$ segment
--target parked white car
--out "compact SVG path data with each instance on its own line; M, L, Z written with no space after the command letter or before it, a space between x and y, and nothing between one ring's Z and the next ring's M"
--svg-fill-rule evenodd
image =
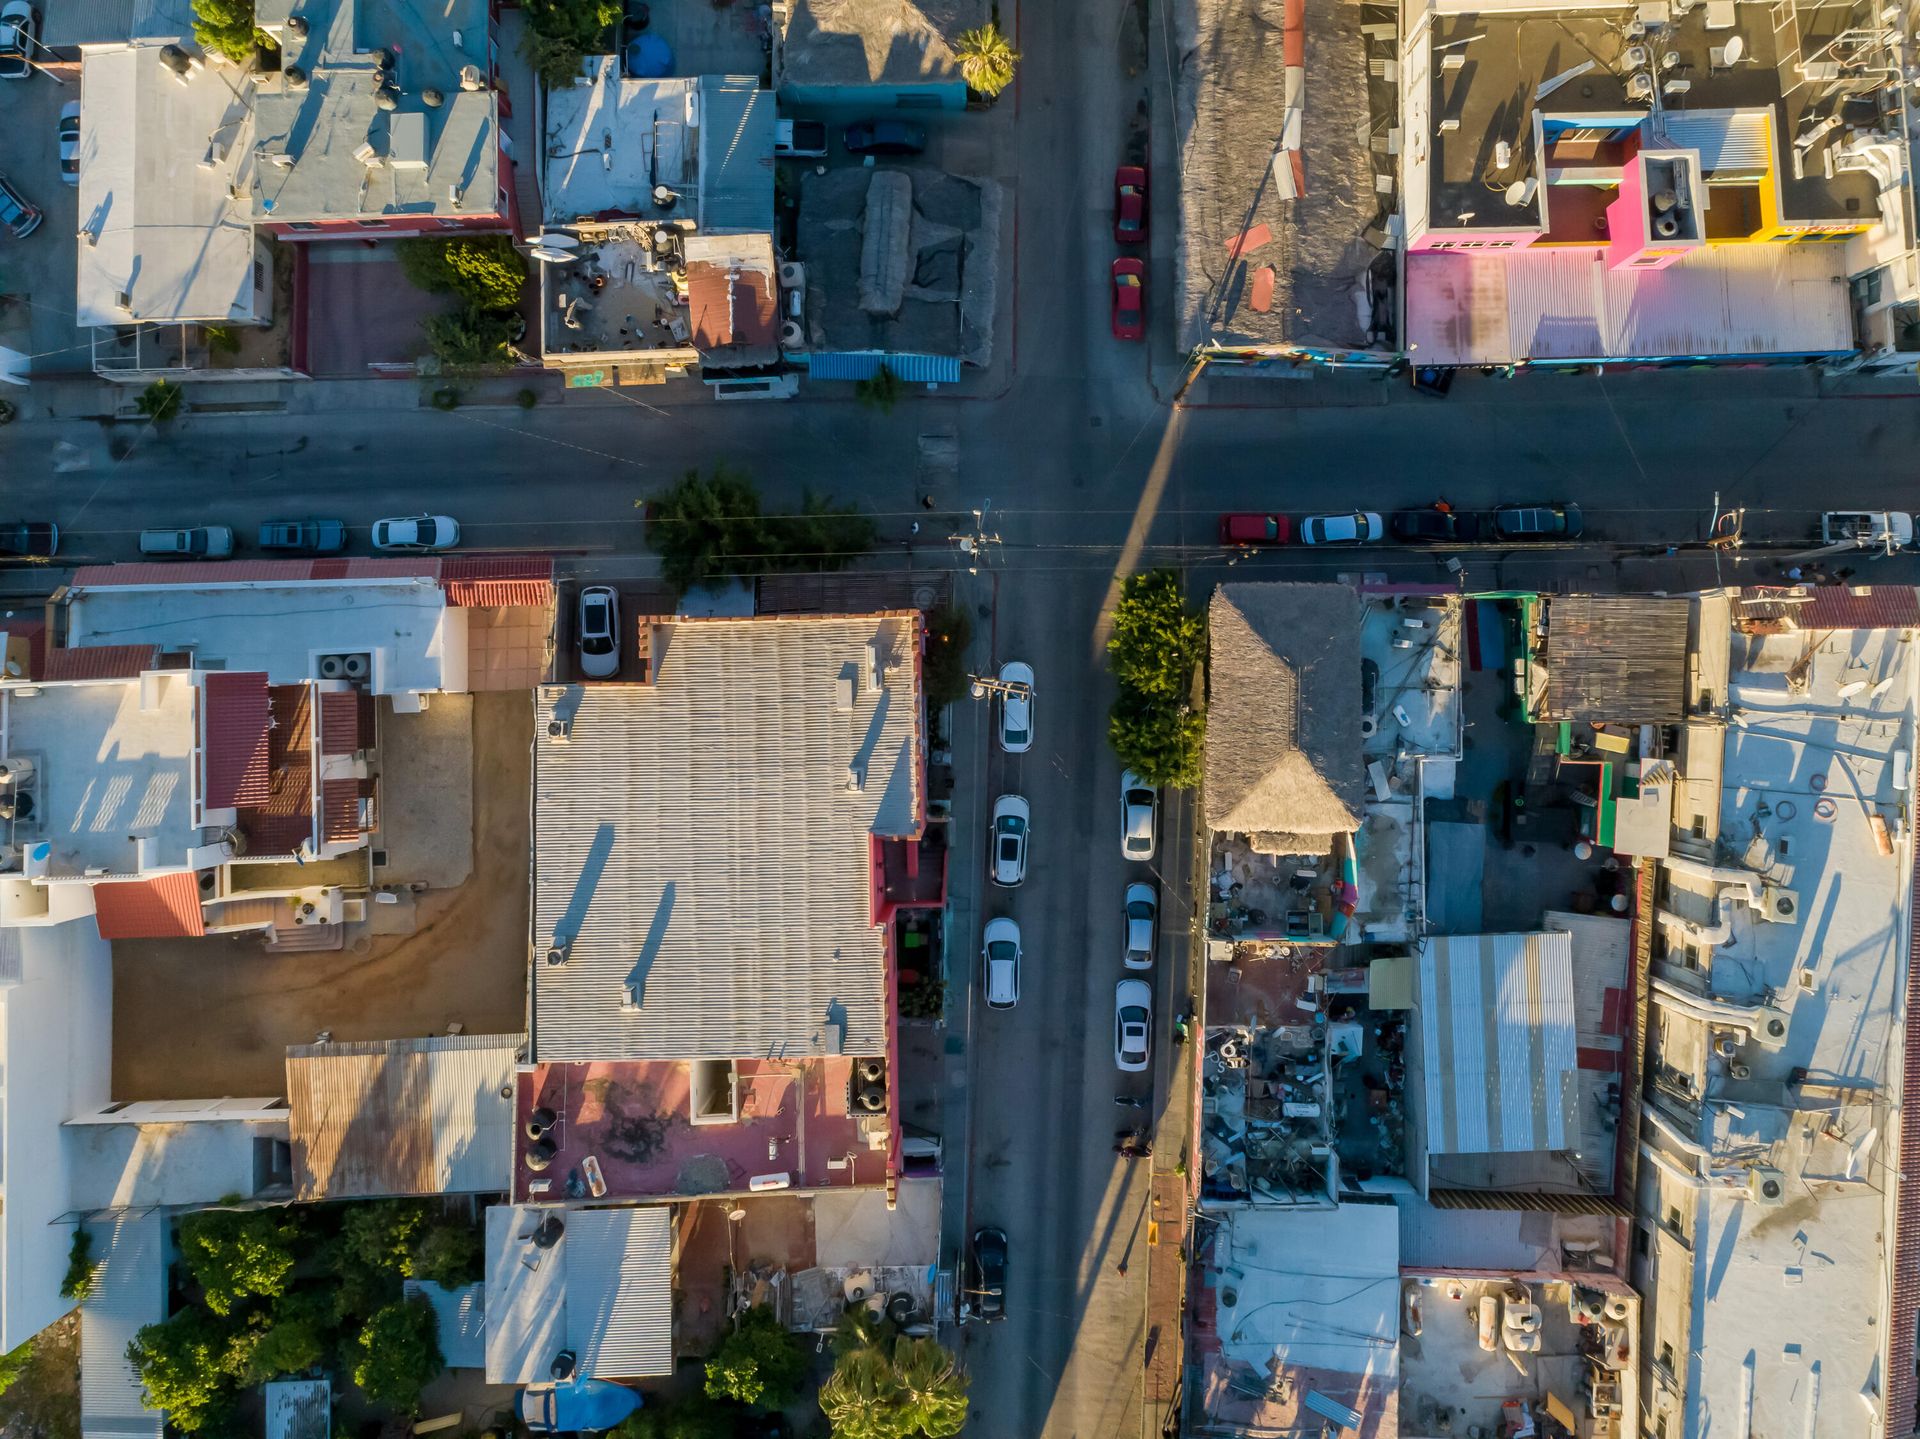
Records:
M1033 736L1033 691L1034 673L1031 667L1023 662L1012 661L1002 665L998 678L1002 685L1013 687L1000 692L1001 717L1000 740L1002 749L1009 753L1023 753L1031 748Z
M1157 944L1158 896L1153 884L1142 882L1128 884L1125 893L1126 946L1122 961L1129 969L1149 969L1153 966Z
M1300 541L1307 545L1344 545L1377 543L1385 537L1385 526L1381 515L1374 512L1353 512L1344 514L1309 517L1300 522L1299 533Z
M580 670L586 677L600 679L610 678L618 674L621 665L620 610L618 592L610 586L588 586L581 591L578 604L577 643Z
M1123 1072L1135 1073L1145 1071L1149 1062L1152 999L1150 986L1142 979L1125 979L1116 984L1116 1012L1115 1053L1116 1065Z
M1020 885L1026 876L1030 817L1030 807L1025 799L1016 795L1003 795L995 803L993 814L991 874L994 883L1007 887Z
M1120 786L1123 858L1132 861L1150 861L1154 857L1156 844L1158 792L1130 770L1123 773Z
M458 524L451 517L424 515L381 519L374 524L372 531L372 544L375 549L387 551L438 551L452 548L458 544L460 535Z
M985 969L986 1002L991 1008L1008 1009L1014 1007L1019 998L1021 953L1020 932L1016 921L1003 917L989 921L983 932L983 954Z

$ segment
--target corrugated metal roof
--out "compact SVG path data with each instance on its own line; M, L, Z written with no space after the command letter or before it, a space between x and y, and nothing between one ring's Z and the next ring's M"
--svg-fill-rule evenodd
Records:
M1547 598L1544 660L1548 677L1540 717L1618 723L1662 723L1681 720L1687 712L1689 601L1683 598L1637 595L1571 595Z
M309 1200L442 1193L482 1193L509 1187L513 1160L512 1074L524 1038L516 1035L458 1035L406 1040L346 1042L288 1047L286 1062L295 1198Z
M715 235L768 232L773 228L775 111L773 94L760 88L756 77L707 75L700 78L701 119L698 143L699 224L702 235Z
M138 880L102 882L93 886L100 937L110 941L154 938L197 937L205 934L197 875L189 870Z
M43 674L35 677L50 681L135 678L153 666L157 650L153 645L101 645L50 649L46 655Z
M815 351L806 356L811 377L818 380L864 380L873 378L883 365L903 382L919 384L957 383L961 375L961 362L958 357L876 351Z
M80 1363L80 1418L82 1439L161 1439L165 1414L142 1403L142 1385L125 1352L141 1328L165 1320L167 1309L167 1277L165 1255L168 1218L158 1211L89 1224L96 1266L94 1287L81 1308Z
M1428 938L1420 949L1418 1016L1424 1073L1428 1152L1438 1154L1539 1152L1579 1147L1577 1064L1570 934L1557 932Z
M271 796L269 738L273 720L269 696L268 676L263 672L210 672L203 679L202 727L204 803L208 809L224 809L263 803Z
M546 687L539 692L536 721L534 929L538 953L564 940L568 962L535 964L534 1047L539 1061L878 1053L885 1047L885 938L871 916L871 837L913 835L919 824L920 695L913 616L669 621L654 630L655 677L645 686ZM878 644L884 677L871 693L860 678L869 643Z
M672 1212L664 1205L618 1209L576 1210L566 1215L565 1257L567 1276L567 1345L578 1354L581 1372L601 1378L633 1378L669 1374L672 1370Z
M458 607L542 606L553 603L553 561L545 556L507 556L503 557L449 558L441 561L441 583L449 604Z
M1698 150L1703 176L1725 182L1761 179L1771 168L1770 130L1773 120L1772 110L1755 112L1669 110L1660 115L1658 123L1676 148Z
M434 1309L438 1322L438 1339L444 1363L449 1368L485 1368L485 1285L478 1282L452 1289L437 1284L408 1280L403 1285L406 1297L423 1296Z

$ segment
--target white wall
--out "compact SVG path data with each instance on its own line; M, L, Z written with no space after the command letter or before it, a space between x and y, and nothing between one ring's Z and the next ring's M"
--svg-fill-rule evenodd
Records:
M24 973L20 984L0 994L0 1205L0 1350L11 1349L74 1307L58 1293L67 1264L72 1228L50 1222L69 1210L69 1169L60 1126L69 1116L92 1111L109 1101L112 1015L111 953L91 916L52 927L19 930Z

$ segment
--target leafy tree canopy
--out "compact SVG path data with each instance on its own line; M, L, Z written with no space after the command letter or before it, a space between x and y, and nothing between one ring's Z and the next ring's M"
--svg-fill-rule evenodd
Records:
M738 1328L726 1337L706 1367L706 1394L713 1399L728 1399L764 1410L781 1408L795 1400L810 1366L802 1345L767 1306L756 1306L744 1315Z
M482 310L510 310L519 304L528 271L525 260L505 234L486 234L452 238L414 237L399 241L395 251L404 273L414 285L428 293L451 293L469 305Z
M251 60L257 48L276 49L273 38L256 26L254 0L193 0L195 40L205 49L238 64L244 64Z
M955 50L962 76L969 88L978 94L990 98L997 96L1011 84L1020 56L994 24L990 23L962 32L957 38Z
M1123 765L1151 784L1192 788L1200 782L1205 725L1204 714L1184 704L1150 699L1123 692L1110 714L1109 741Z
M437 1335L437 1321L433 1309L423 1296L384 1307L372 1315L353 1342L353 1381L370 1400L409 1414L417 1411L421 1389L441 1372L444 1366Z
M229 1315L248 1297L271 1299L283 1292L293 1269L298 1229L277 1210L207 1210L185 1215L178 1225L178 1245L187 1267L202 1288L207 1308L217 1315Z
M1121 686L1141 694L1184 700L1190 693L1195 667L1205 658L1205 617L1187 606L1177 572L1160 569L1133 574L1126 579L1112 618L1112 630L1108 643L1109 665Z
M316 1288L288 1292L275 1301L252 1348L247 1378L249 1383L260 1383L283 1374L300 1373L321 1362L333 1347L333 1303L330 1295Z
M141 1377L144 1403L166 1411L170 1426L188 1435L219 1426L231 1408L236 1380L248 1372L255 1335L196 1306L179 1311L162 1323L142 1328L127 1349L127 1360Z

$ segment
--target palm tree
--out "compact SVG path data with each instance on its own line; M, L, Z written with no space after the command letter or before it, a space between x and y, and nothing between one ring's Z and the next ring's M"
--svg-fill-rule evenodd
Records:
M835 1439L903 1439L913 1431L913 1421L904 1405L904 1390L884 1349L868 1345L843 1352L819 1392L819 1405L830 1423Z
M992 22L964 32L958 36L954 47L962 77L972 91L989 98L997 96L1012 82L1016 64L1021 57Z
M901 1339L895 1348L894 1371L903 1392L904 1408L914 1429L931 1439L949 1439L962 1431L968 1415L968 1376L958 1370L951 1354L932 1338Z

